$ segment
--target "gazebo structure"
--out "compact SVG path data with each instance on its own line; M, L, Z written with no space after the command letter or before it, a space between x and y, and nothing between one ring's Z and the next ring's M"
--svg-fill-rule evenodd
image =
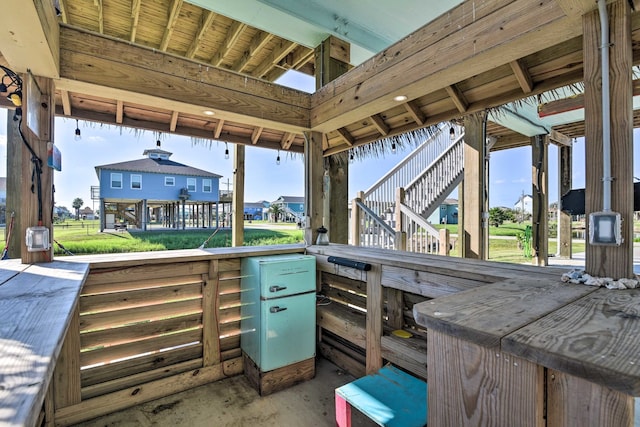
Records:
M571 189L571 168L585 167L587 215L594 213L594 241L586 245L586 271L595 277L633 278L633 97L637 92L632 70L639 57L640 15L633 0L503 0L439 2L443 10L427 10L419 0L385 6L373 0L344 5L337 0L311 3L310 7L277 0L218 1L146 0L10 0L3 9L10 12L0 33L3 106L9 106L7 210L19 212L14 231L19 237L35 226L51 227L53 170L46 166L48 142L52 142L55 115L234 143L233 213L243 213L245 145L305 153L305 247L243 248L243 221L233 221L234 248L53 260L53 249L30 251L22 239L15 239L8 252L22 262L5 267L0 292L0 310L20 325L34 325L1 337L0 356L27 353L16 382L26 387L0 396L2 405L13 409L0 422L73 424L120 408L248 371L240 347L240 264L251 255L306 252L316 257L323 289L336 304L319 309L318 325L323 332L319 350L361 374L375 373L386 360L429 382L429 425L471 425L485 419L490 425L632 425L635 397L640 396L640 365L632 359L638 351L640 293L563 285L558 270L487 262L487 153L491 150L532 145L532 186L537 264L546 265L547 144L559 144L562 192ZM448 121L464 125L464 176L458 209L463 260L348 246L348 158L400 144L407 132L419 137L430 134L430 127ZM509 103L540 96L573 85L582 85L584 94L539 105L545 114L583 107L584 119L546 129L523 130L531 121L509 108L511 120L486 120L489 114ZM315 75L318 89L312 95L271 83L290 68ZM571 139L586 137L586 165L571 165ZM325 217L331 240L330 246L311 245ZM330 262L331 256L358 261L371 268L359 270ZM50 311L48 330L42 333L34 307ZM390 329L411 329L414 337L403 342L388 333ZM570 241L570 221L565 215L558 226L565 242ZM48 298L40 307L29 298ZM484 409L482 419L470 407Z

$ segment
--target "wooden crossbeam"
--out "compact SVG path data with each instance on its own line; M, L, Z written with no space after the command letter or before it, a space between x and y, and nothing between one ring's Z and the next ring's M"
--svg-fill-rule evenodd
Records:
M124 102L121 100L117 100L116 105L116 123L121 124L122 124L123 120L124 112Z
M104 21L103 4L102 0L94 0L94 6L96 6L98 10L98 16L99 30L100 34L104 34Z
M69 92L65 90L60 90L61 100L62 102L63 112L65 116L70 116L71 114L71 105Z
M308 62L314 57L314 51L303 46L298 46L295 50L290 53L283 59L282 63L285 68L293 69L297 70L303 66Z
M294 140L295 136L295 134L287 132L283 136L281 141L281 145L282 149L287 150L290 148Z
M454 103L459 112L463 113L467 111L469 104L466 98L463 93L458 87L455 83L454 85L450 85L445 87L447 93Z
M215 129L214 130L214 138L217 139L220 137L222 131L224 126L225 120L221 119L220 119L217 124Z
M322 147L323 151L328 149L329 148L329 144L327 134L323 133L322 136Z
M224 58L231 49L237 40L241 33L246 27L246 24L242 23L238 21L234 21L230 26L226 36L221 45L220 49L213 56L211 60L211 64L215 66L219 66L223 62Z
M584 94L579 94L565 98L556 100L541 104L538 107L538 113L540 117L544 117L578 109L584 108ZM633 80L632 85L633 96L636 96L640 95L640 80Z
M140 11L141 5L142 0L132 0L131 17L131 29L130 42L135 42L136 38L137 31Z
M174 0L169 10L169 17L162 40L160 46L160 51L166 51L169 43L177 21L179 17L180 10L184 0Z
M204 10L202 15L200 19L199 25L194 38L185 56L189 58L194 58L199 48L199 45L205 34L215 19L217 15L213 12L208 10Z
M552 129L549 134L549 139L553 142L558 143L556 144L571 147L572 145L572 139L569 137L558 131Z
M389 132L389 127L385 122L383 118L378 114L377 114L370 117L372 121L373 124L381 135L386 136Z
M178 111L174 111L173 110L169 128L171 132L175 132L177 125L179 114L179 112Z
M525 94L531 93L533 89L533 82L531 76L522 60L518 59L509 63L514 74L520 86Z
M240 72L245 68L255 53L261 49L270 41L273 36L272 34L262 31L258 31L260 32L256 33L250 43L249 49L245 51L242 57L237 60L234 64L231 69L235 71Z
M421 126L425 123L426 117L424 113L420 109L414 101L409 101L404 104L407 111L412 117L417 124Z
M280 45L275 49L272 52L268 57L251 72L251 76L252 75L258 78L262 78L269 71L281 60L293 50L297 45L296 43L289 41L282 41Z
M348 131L344 128L338 128L337 131L345 142L350 146L354 146L355 138L351 135L349 131Z
M256 127L252 133L251 137L251 141L255 146L259 140L261 134L264 128L262 127Z

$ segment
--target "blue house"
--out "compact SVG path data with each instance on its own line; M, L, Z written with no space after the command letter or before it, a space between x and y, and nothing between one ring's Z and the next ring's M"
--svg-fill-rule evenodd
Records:
M304 208L305 197L289 196L281 196L270 204L273 205L279 205L281 213L278 220L289 222L299 222L303 220L305 215Z
M185 228L187 223L193 227L211 227L214 216L217 224L217 204L219 200L219 181L221 175L199 169L170 160L171 153L158 148L145 150L141 159L99 166L95 167L99 181L101 229L133 227L145 229L150 222L159 223L166 227Z
M265 219L269 208L270 207L270 203L264 200L253 203L244 203L244 220L257 220L259 221Z
M433 224L458 224L458 200L454 199L445 199L445 201L429 216L428 221Z

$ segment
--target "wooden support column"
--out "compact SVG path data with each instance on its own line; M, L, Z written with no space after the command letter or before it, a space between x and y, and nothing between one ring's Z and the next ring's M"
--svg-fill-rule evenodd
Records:
M329 212L325 212L324 216L330 220L324 224L329 231L330 242L348 244L349 234L348 203L349 162L346 156L339 157L335 155L328 158L328 170L329 174L328 193L324 196L329 198ZM331 35L317 47L315 53L316 63L316 90L339 77L350 69L350 44Z
M360 246L361 222L361 214L360 209L357 202L361 202L364 195L363 191L359 191L354 199L351 204L351 245L356 246Z
M383 331L382 317L383 295L381 281L381 265L373 264L371 270L367 272L367 297L366 306L367 310L366 321L366 375L374 373L382 367L382 359L381 342Z
M221 361L220 355L219 322L219 308L216 304L219 300L218 296L219 290L219 260L211 260L209 264L209 270L208 274L203 274L203 288L202 292L203 296L203 367L209 366L218 365Z
M9 258L20 258L22 244L24 237L19 235L20 230L25 229L22 225L23 218L20 212L21 201L23 197L21 186L22 181L20 172L23 168L22 157L22 148L23 144L18 131L18 122L13 121L14 114L14 110L7 110L7 153L6 214L5 241L6 241L12 212L15 214L14 219L14 224L11 239L8 243L8 254Z
M317 230L322 224L323 215L322 188L324 170L323 167L324 162L322 152L322 134L317 132L305 133L304 154L305 152L305 208L304 212L306 217L304 238L307 245L315 244L317 236Z
M561 197L572 189L572 147L563 146L559 146L559 150L558 175L559 179L558 218L558 225L557 229L558 237L558 253L561 258L572 258L572 226L571 215L562 211Z
M586 271L593 276L618 278L633 277L633 153L632 134L633 130L632 109L632 58L631 17L630 6L626 0L617 0L608 5L610 36L610 65L608 74L610 80L611 118L610 123L602 124L602 105L600 35L600 20L597 10L583 16L584 79L585 83L585 164L586 177L585 206L587 217L591 212L603 211L603 137L602 132L603 126L610 126L611 168L613 180L611 184L611 210L622 215L622 233L623 243L619 246L586 245ZM589 231L587 222L587 237Z
M464 161L464 182L462 196L462 221L463 227L461 249L463 258L487 259L488 255L486 250L488 239L488 229L482 215L487 214L485 193L487 185L485 178L486 165L484 151L485 144L482 128L483 114L467 115L464 120L465 132Z
M53 235L51 214L53 206L53 169L47 167L47 142L52 141L54 133L55 91L52 79L34 77L28 74L23 76L23 110L22 131L27 141L38 158L41 166L40 184L41 194L38 198L38 190L37 173L32 183L32 175L34 168L33 155L24 143L20 141L22 156L22 169L10 171L11 174L21 174L20 192L22 193L20 209L15 213L22 217L19 229L14 227L15 239L21 241L21 258L23 263L51 262L53 255L53 245L48 251L28 252L26 247L25 238L26 228L39 225L49 228L50 243L53 244ZM39 222L41 215L41 224Z
M531 138L532 148L532 194L533 198L532 207L532 236L533 262L539 266L544 266L548 265L548 137L539 135Z
M245 171L245 146L240 144L235 144L234 147L233 194L232 211L233 212L232 235L232 247L243 246L244 240L244 193Z

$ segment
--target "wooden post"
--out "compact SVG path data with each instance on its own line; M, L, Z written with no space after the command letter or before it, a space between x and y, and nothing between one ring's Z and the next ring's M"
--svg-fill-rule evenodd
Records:
M488 234L488 229L483 222L484 208L486 203L484 195L486 190L485 173L486 166L484 152L484 140L482 128L483 115L475 114L464 117L465 133L464 158L464 182L461 205L463 205L462 216L463 231L461 235L461 254L463 258L486 259L488 255L485 250Z
M448 256L450 251L450 231L446 228L444 228L439 231L439 237L440 241L438 254L441 255Z
M315 48L316 78L316 90L348 71L350 67L350 47L349 43L341 40L334 36L330 36Z
M305 225L305 241L307 245L314 245L317 237L317 230L322 224L323 203L322 202L322 186L324 170L323 167L324 160L322 154L322 134L317 132L305 133L305 214L306 218Z
M361 223L361 219L360 210L358 206L357 202L361 201L364 196L364 192L360 191L352 202L351 217L351 245L358 246L360 245Z
M405 190L401 187L396 188L395 206L395 210L394 214L395 218L395 226L396 236L395 241L396 245L396 250L406 250L407 244L406 238L406 234L403 230L403 225L401 208L401 204L403 204L405 199Z
M22 242L21 249L21 258L23 263L51 262L53 255L53 245L48 251L28 252L26 247L25 238L26 228L41 225L49 229L50 242L53 243L53 235L51 214L53 206L53 170L47 166L47 142L53 141L54 130L55 92L52 79L38 78L28 74L23 76L23 110L22 131L28 144L39 159L41 173L39 178L41 192L38 196L38 174L32 175L36 164L32 161L33 155L24 143L20 143L22 155L22 170L11 171L12 174L21 174L20 190L22 194L20 209L15 213L23 217L19 229L14 227L15 238Z
M22 157L22 151L23 143L18 132L18 123L13 120L14 114L14 110L7 110L7 156L6 213L5 241L8 245L8 254L9 258L20 258L22 243L24 236L19 235L20 231L24 229L22 225L23 218L20 214L20 208L23 196L21 185L22 183L20 170L21 172L23 168ZM7 236L12 212L15 213L13 220L14 222L12 233L11 240L7 242Z
M611 111L610 129L611 157L611 168L613 180L611 184L611 210L622 215L622 233L623 243L619 246L597 246L586 244L586 272L597 277L611 277L615 279L633 277L633 155L632 134L633 130L632 109L632 67L631 11L627 0L617 0L608 5L610 36L610 66L608 74L610 79ZM583 38L585 97L585 164L586 178L585 203L586 215L603 210L603 175L602 106L600 36L600 22L597 10L583 16ZM587 222L587 237L589 231Z
M220 353L219 326L219 307L215 305L219 300L218 296L219 290L219 260L211 260L209 264L209 270L208 274L203 274L203 350L203 367L216 365L221 362Z
M540 266L544 266L548 265L548 160L548 137L539 135L531 138L532 146L532 193L533 197L532 208L532 232L533 262Z
M367 293L366 306L367 310L366 321L366 375L371 374L382 368L382 363L381 340L383 331L382 324L382 314L383 298L381 280L381 265L373 264L371 270L367 272Z
M79 307L78 302L72 313L69 325L52 378L53 394L53 401L56 410L62 408L81 403L80 341L80 330Z
M559 181L558 214L558 224L557 228L558 238L558 253L561 258L572 258L572 226L571 215L562 211L561 197L572 189L572 147L560 146L559 151L558 171Z
M234 147L233 196L232 209L233 213L232 234L232 247L243 246L244 240L244 192L245 170L245 146L240 144L235 144Z

